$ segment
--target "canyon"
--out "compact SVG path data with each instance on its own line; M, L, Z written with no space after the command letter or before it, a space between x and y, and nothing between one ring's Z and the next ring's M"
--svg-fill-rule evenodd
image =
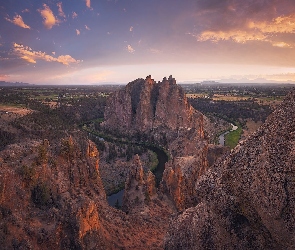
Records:
M126 181L122 209L109 206L101 175L109 175L115 168L101 170L100 153L95 144L83 131L76 129L64 131L60 138L40 139L23 135L21 141L7 145L0 153L0 242L2 249L188 249L294 249L294 202L295 122L295 92L291 92L282 103L269 117L265 123L253 134L244 139L231 151L225 147L210 144L210 137L213 133L209 119L190 105L183 90L172 76L156 82L149 75L144 79L137 79L129 83L123 88L116 91L108 98L101 129L107 133L134 142L157 146L167 153L168 159L160 183L156 186L156 178L137 153L124 166L128 174Z

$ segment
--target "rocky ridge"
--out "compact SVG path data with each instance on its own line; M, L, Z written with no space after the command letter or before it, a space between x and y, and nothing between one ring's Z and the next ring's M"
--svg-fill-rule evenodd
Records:
M107 205L106 196L100 177L99 168L99 153L94 143L75 132L72 136L68 136L60 141L41 141L29 140L23 143L9 145L6 149L0 152L0 239L1 249L147 249L162 249L164 233L167 229L167 222L172 211L166 204L150 202L150 208L145 214L135 213L131 216Z
M188 208L194 204L191 197L195 195L194 188L194 183L205 171L208 167L208 141L204 134L204 116L190 105L182 88L176 84L175 80L171 75L168 79L165 77L162 82L156 82L149 76L144 79L138 79L130 83L123 89L115 93L109 98L105 112L105 120L102 126L112 133L120 134L124 136L129 136L136 140L146 141L164 147L170 155L171 159L166 165L161 186L161 192L171 198L174 202L178 210Z
M181 87L177 85L175 80L171 75L168 79L165 77L162 82L156 82L149 76L144 79L138 79L127 84L125 88L114 93L108 100L104 115L106 119L101 126L113 133L120 134L126 137L128 135L140 140L146 140L165 147L171 151L171 155L176 156L193 155L195 151L195 143L204 139L203 115L194 109L188 102L184 92ZM188 138L191 140L182 140ZM182 144L186 144L185 148Z
M195 188L197 205L186 210L171 220L168 233L165 238L165 249L295 249L295 233L294 226L295 214L294 210L295 202L295 185L294 180L295 164L295 92L291 92L280 107L276 109L259 130L242 142L233 150L229 156L222 159L197 180Z
M142 164L138 155L135 155L132 166L131 166L129 175L125 183L125 190L123 200L123 211L130 213L137 213L142 212L148 208L150 202L158 198L158 194L157 194L155 177L151 171L144 173L144 170Z

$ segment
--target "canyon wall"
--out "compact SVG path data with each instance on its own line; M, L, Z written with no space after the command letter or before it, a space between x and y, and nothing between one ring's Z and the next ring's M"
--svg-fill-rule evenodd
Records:
M194 186L195 181L205 172L208 167L208 142L204 135L204 116L190 105L183 90L171 75L167 80L166 76L161 82L156 82L149 76L144 79L138 79L130 83L123 89L115 93L109 98L105 112L105 120L102 125L105 129L114 134L130 137L138 141L142 141L156 144L165 148L171 159L166 165L161 186L161 191L173 200L178 210L184 209L193 205L192 199L195 195Z
M150 201L149 205L151 209L147 210L144 214L136 213L130 216L120 210L110 207L106 200L106 195L100 178L99 153L94 144L76 132L71 136L64 137L61 141L42 141L28 140L24 142L7 146L0 154L0 241L1 249L144 249L148 248L155 249L162 249L164 233L167 229L168 220L172 210L160 201L156 202ZM153 179L150 175L146 180L147 186L147 192L153 197Z
M195 142L204 139L203 115L194 109L188 102L184 92L181 87L177 85L175 80L171 75L168 79L165 77L162 82L156 82L149 76L144 79L138 79L127 84L125 88L114 93L108 100L104 115L105 119L102 125L105 129L117 135L120 134L123 136L132 136L140 140L144 140L164 146L171 151L171 155L175 156L177 155L181 156L194 154L195 148Z
M165 249L295 249L295 231L294 227L295 221L295 184L294 180L295 166L295 91L287 96L285 100L257 131L238 145L229 156L222 159L211 169L197 180L195 188L197 205L186 210L171 220L170 227L165 239Z

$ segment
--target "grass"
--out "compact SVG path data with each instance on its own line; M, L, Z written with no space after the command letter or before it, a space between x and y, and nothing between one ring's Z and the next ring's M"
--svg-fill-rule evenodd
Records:
M231 132L225 135L225 146L229 146L232 149L237 145L240 139L242 132L242 128L240 125L237 130Z
M150 150L149 149L150 156L150 160L149 158L150 162L150 169L152 172L156 170L157 167L159 162L157 156L158 155L154 152Z
M9 103L1 104L0 102L0 109L15 108L24 108L27 107L23 104Z

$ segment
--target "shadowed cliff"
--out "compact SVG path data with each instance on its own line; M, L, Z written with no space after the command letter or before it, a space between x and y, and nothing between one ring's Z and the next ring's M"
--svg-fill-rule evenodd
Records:
M295 249L295 232L294 228L295 218L295 185L294 181L295 161L295 91L288 95L283 103L268 118L265 124L256 132L238 145L229 156L221 160L210 170L197 181L195 187L198 201L198 205L185 211L171 220L170 227L165 240L165 249Z

